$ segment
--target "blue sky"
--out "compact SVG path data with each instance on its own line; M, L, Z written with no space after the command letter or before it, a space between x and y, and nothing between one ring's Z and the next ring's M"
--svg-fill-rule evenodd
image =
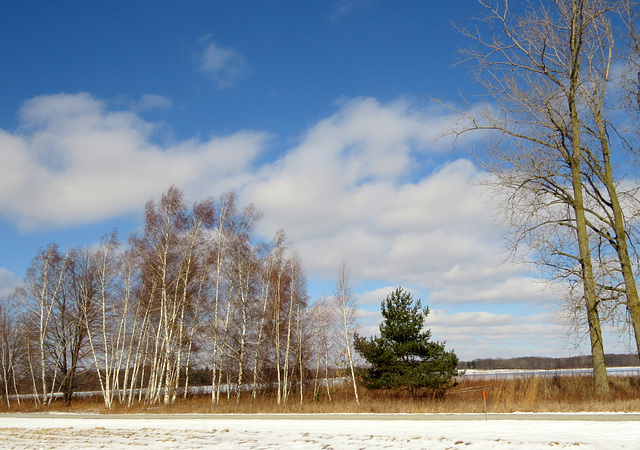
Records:
M123 238L140 226L143 204L176 183L192 201L235 189L243 205L252 202L265 214L259 233L267 240L282 226L304 260L312 296L329 293L342 258L349 264L360 299L363 333L375 333L381 300L400 284L432 308L427 325L464 359L534 355L556 356L580 353L557 318L557 302L529 267L504 261L502 231L494 216L498 204L472 182L483 175L473 154L482 151L481 143L470 138L453 149L439 135L452 125L453 116L430 97L459 103L461 93L474 100L479 88L469 80L469 68L458 64L457 48L466 44L450 23L466 24L480 12L476 0L434 1L341 0L313 1L209 1L175 2L154 0L129 2L3 2L0 6L0 86L0 295L11 291L39 248L54 240L64 247L90 245L115 227ZM610 337L606 351L625 351L625 345Z

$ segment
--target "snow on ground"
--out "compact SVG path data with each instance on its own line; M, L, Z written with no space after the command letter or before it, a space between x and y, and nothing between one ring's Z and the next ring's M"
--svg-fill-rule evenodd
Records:
M46 449L103 448L108 449L152 446L156 449L244 448L249 449L283 448L292 449L389 449L398 448L423 449L487 448L506 449L518 448L535 449L564 448L589 449L640 449L640 429L638 421L608 420L514 420L478 420L477 416L460 420L344 420L336 419L320 420L268 419L188 418L177 416L169 418L78 418L68 415L54 415L50 417L0 416L0 448Z
M459 379L467 379L471 378L476 379L507 378L524 378L536 376L541 377L570 376L590 375L594 373L592 368L575 368L571 369L465 369ZM640 366L632 366L630 367L607 367L607 374L611 376L640 376Z

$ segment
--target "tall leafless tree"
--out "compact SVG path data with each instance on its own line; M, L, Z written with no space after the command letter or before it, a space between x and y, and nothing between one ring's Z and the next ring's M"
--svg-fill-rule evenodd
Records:
M354 335L357 330L357 319L356 312L357 298L353 290L350 270L345 261L343 260L339 267L334 289L333 303L338 319L339 327L341 335L341 346L346 357L346 361L350 372L354 393L355 401L359 406L359 398L355 373L354 362L355 355L353 347Z
M25 337L23 327L21 321L23 318L19 312L20 308L13 297L1 297L0 303L0 397L4 397L7 407L11 409L11 394L15 394L16 403L19 407L21 403L17 382L22 363L25 359L23 354L24 346L22 343Z
M476 63L476 75L492 101L484 108L462 114L466 122L457 131L482 130L495 132L491 156L484 160L494 177L492 181L506 200L508 216L516 230L512 245L532 244L540 263L552 262L546 267L565 279L579 282L588 325L594 369L594 385L597 393L605 395L610 391L605 365L597 283L594 276L593 243L599 219L591 206L594 182L606 183L606 174L599 180L592 174L595 168L591 144L603 137L600 127L601 96L606 90L607 73L611 67L611 29L608 25L625 1L583 0L542 0L522 6L525 12L513 14L509 0L478 0L486 12L485 23L487 30L461 30L477 44L464 52L467 58ZM568 230L569 241L562 244L562 253L553 237L558 227ZM615 189L608 192L609 207L615 216L619 210L610 203L615 194ZM607 225L614 228L622 222L615 219ZM618 239L617 245L624 247L623 239Z

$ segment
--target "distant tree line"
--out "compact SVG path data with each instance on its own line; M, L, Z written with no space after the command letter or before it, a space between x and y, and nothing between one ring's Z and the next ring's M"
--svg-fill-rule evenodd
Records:
M498 358L475 359L471 361L461 362L457 367L462 370L467 369L492 370L501 369L529 369L546 370L563 369L586 368L592 367L592 355L582 355L580 356L556 358L542 357L521 357L504 359ZM636 354L606 354L605 359L607 366L614 367L629 367L640 366L640 360Z

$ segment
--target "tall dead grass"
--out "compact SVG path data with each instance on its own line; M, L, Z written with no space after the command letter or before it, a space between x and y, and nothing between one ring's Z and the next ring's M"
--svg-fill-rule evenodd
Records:
M426 395L419 397L411 397L405 392L360 389L360 407L354 402L352 390L346 385L332 389L331 402L324 391L316 400L307 395L301 404L298 397L292 397L285 405L278 405L274 395L266 394L253 401L247 396L237 405L234 398L224 398L217 404L212 404L209 396L196 396L186 399L178 399L174 405L135 405L130 408L119 405L110 410L106 410L100 398L75 398L71 406L65 407L60 401L48 407L36 407L33 401L23 401L20 407L13 401L9 410L5 402L0 407L0 412L23 412L48 411L114 413L170 413L183 414L192 413L243 414L276 413L306 414L339 413L484 413L482 391L486 393L487 411L496 413L521 412L583 412L591 411L640 412L640 377L610 377L611 393L606 399L593 396L593 379L588 376L560 376L556 377L531 377L516 379L465 380L442 395Z

